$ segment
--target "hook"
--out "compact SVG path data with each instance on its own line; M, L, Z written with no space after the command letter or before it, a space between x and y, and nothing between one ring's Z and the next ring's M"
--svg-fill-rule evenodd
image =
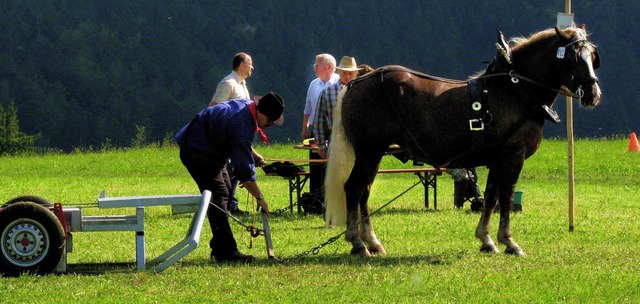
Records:
M578 88L576 90L575 94L579 100L580 99L584 96L584 90L582 90L581 86L578 86Z
M511 76L511 79L512 83L516 84L520 81L519 80L516 75L514 71L512 69L509 73L509 76Z

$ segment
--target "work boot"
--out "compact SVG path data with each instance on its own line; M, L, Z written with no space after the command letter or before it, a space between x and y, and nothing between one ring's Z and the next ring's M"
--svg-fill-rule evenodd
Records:
M255 259L255 257L251 255L247 255L242 253L238 251L232 252L234 253L223 255L217 256L211 255L215 259L217 263L245 263L243 264L252 263Z
M248 216L249 214L249 212L241 210L237 207L230 209L230 213L233 215L238 216Z

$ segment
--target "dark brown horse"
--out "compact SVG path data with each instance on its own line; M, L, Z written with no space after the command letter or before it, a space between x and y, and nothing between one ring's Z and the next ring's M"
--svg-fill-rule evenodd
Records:
M347 224L346 239L352 243L352 254L368 256L372 253L386 253L373 231L367 203L380 161L390 144L399 144L413 160L430 164L435 167L464 168L485 166L489 169L485 194L485 205L475 235L482 243L481 252L499 252L489 233L489 221L496 203L500 203L500 221L497 240L506 246L505 254L525 255L511 235L509 212L515 189L524 161L538 149L545 120L560 121L552 106L560 92L580 99L584 107L595 107L602 97L595 71L599 66L599 57L594 45L588 41L585 27L571 27L563 30L556 28L539 32L527 38L514 39L511 47L499 32L496 57L484 72L466 81L455 81L430 76L399 66L385 66L353 81L344 96L340 115L336 115L333 131L326 183L327 222L331 225Z

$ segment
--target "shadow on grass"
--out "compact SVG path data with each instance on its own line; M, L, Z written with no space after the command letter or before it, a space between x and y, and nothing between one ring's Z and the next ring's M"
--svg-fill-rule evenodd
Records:
M296 267L308 265L323 265L355 267L363 266L366 267L386 267L416 265L431 265L435 266L444 265L449 265L463 259L469 252L460 251L450 251L424 255L414 256L380 256L376 255L368 258L348 254L330 253L323 255L308 255L297 257L286 257L282 258L278 257L274 259L259 258L254 262L249 264L252 268L269 267ZM121 263L96 263L68 264L67 272L56 275L82 275L86 276L101 275L108 273L133 273L138 272L135 262L125 262ZM244 267L248 264L236 263L217 263L206 258L204 259L194 259L181 261L172 267L182 268L189 267Z

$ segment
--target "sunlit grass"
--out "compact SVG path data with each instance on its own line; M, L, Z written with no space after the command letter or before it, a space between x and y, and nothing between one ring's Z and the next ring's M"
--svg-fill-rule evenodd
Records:
M257 256L259 261L251 265L216 265L209 262L208 240L211 236L206 220L199 248L172 267L158 274L102 267L106 274L70 274L0 279L0 300L9 303L70 303L176 303L338 303L515 302L530 303L638 302L640 298L640 237L637 194L640 177L640 153L626 153L627 142L623 139L577 141L575 151L575 230L569 233L566 141L544 140L539 151L526 162L517 187L524 191L523 212L512 215L513 236L528 255L524 258L479 253L479 242L473 237L479 214L470 212L467 204L461 211L453 207L453 183L447 175L438 179L438 211L423 208L423 187L416 187L373 216L374 226L389 255L365 259L349 256L350 246L342 238L321 248L317 255L311 254L282 264L267 259L263 238L251 239L238 225L232 225L241 250ZM197 193L197 188L180 162L176 148L148 148L136 150L65 155L2 157L0 163L0 201L20 195L34 194L70 206L82 206L85 214L134 214L132 209L101 210L95 207L98 195L104 190L111 196ZM342 232L342 228L327 229L320 217L283 213L270 219L274 248L277 256L287 259L319 245ZM69 253L69 263L135 262L135 237L133 232L108 233L74 233L74 252ZM172 216L169 207L147 207L145 211L147 259L156 257L182 238L190 222L189 215ZM417 178L409 174L388 174L377 177L371 197L371 208L375 210L416 182ZM273 211L289 205L286 180L258 173L258 180ZM304 159L307 151L292 149L290 145L257 146L266 157ZM388 156L382 164L383 168L409 167ZM244 190L240 190L241 208L250 210ZM243 220L248 224L261 225L259 218L250 216ZM480 185L484 185L487 169L479 167ZM494 240L498 221L497 214L491 224Z

